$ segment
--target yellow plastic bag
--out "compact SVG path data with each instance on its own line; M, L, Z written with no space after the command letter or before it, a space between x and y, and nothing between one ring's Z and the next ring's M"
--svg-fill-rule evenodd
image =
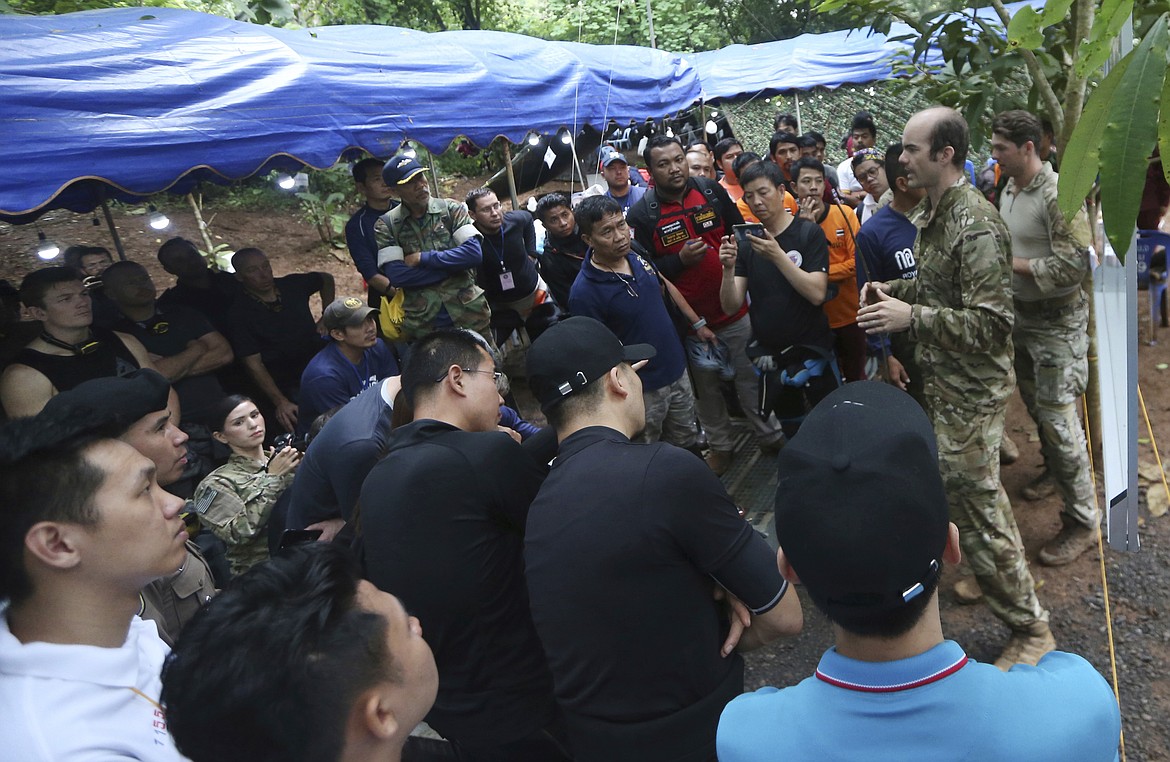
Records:
M380 304L379 321L383 337L388 341L398 341L401 337L401 329L405 318L404 301L404 289L398 288L392 298L382 298Z

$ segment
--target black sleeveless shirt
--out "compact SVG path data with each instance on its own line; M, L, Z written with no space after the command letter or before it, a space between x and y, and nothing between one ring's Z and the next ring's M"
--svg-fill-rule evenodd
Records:
M63 356L46 354L26 347L19 352L12 362L25 365L41 373L48 378L58 392L67 391L86 381L98 378L124 376L139 368L139 363L130 350L113 331L93 326L91 332L93 337L99 344L97 349L87 354Z

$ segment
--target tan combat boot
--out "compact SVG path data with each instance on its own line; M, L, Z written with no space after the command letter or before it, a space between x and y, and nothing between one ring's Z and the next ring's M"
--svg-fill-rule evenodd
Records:
M1045 469L1037 476L1021 489L1020 493L1023 498L1028 501L1033 502L1041 500L1053 494L1056 490L1056 484L1049 471Z
M705 461L715 475L721 476L729 469L732 459L732 453L727 451L723 451L712 448L708 452L705 457Z
M1039 621L1024 630L1014 630L1000 657L994 663L997 668L1006 672L1015 664L1026 664L1035 666L1042 657L1056 648L1055 640L1047 622Z
M954 595L957 602L963 605L968 605L978 603L983 597L983 592L980 587L978 582L974 576L967 576L960 579L956 582L953 588Z
M1041 564L1048 566L1058 566L1068 564L1075 560L1085 551L1096 546L1097 538L1097 527L1088 528L1062 515L1062 528L1058 535L1041 549L1038 558Z
M1018 448L1012 439L1005 433L1002 439L999 454L1001 464L1005 465L1014 463L1018 460L1019 454Z

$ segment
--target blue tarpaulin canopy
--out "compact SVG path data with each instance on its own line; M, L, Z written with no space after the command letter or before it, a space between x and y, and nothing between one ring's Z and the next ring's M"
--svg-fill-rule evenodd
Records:
M393 27L355 26L290 31L177 9L134 7L41 17L0 16L0 132L6 159L0 177L0 218L27 222L50 208L92 209L103 196L128 197L188 189L201 179L236 180L273 167L332 166L348 149L361 148L383 157L394 152L405 137L441 152L459 134L484 147L499 135L518 143L531 130L548 132L590 124L601 131L607 120L660 116L686 108L700 97L697 74L680 56L647 48L550 42L503 32L453 32L430 34Z
M53 207L89 212L105 198L139 198L163 191L184 192L202 180L227 182L276 168L329 167L354 148L387 157L408 137L437 152L461 134L483 147L499 135L518 143L530 130L549 134L563 128L604 130L608 118L622 122L677 113L704 98L711 100L741 95L888 79L892 53L906 46L865 30L824 34L683 56L642 47L552 42L491 30L426 33L394 27L341 26L293 31L171 8L119 8L51 16L0 16L0 131L5 161L0 177L0 221L29 222Z
M911 43L897 38L918 34L906 24L894 23L888 35L866 28L817 34L808 34L789 39L751 45L732 45L717 50L692 54L687 59L698 70L704 98L710 102L744 95L765 94L807 89L818 86L833 88L846 84L858 84L891 78L896 55L911 50ZM942 65L942 55L932 47L919 64L932 69ZM987 7L974 12L984 22L999 24L1000 20L994 9ZM1042 0L1026 0L1006 5L1010 15L1025 4L1038 8L1043 5Z

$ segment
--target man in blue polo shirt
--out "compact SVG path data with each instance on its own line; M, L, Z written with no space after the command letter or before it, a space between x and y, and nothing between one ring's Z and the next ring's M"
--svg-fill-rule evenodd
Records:
M625 343L647 343L658 352L641 374L646 411L646 425L642 437L647 442L662 440L697 452L697 432L694 394L688 375L683 347L665 300L670 298L702 341L713 341L714 335L669 281L660 278L644 249L630 239L629 227L619 203L605 196L594 196L583 200L575 212L582 238L589 247L585 260L570 292L569 309L572 314L591 317L603 323Z
M311 359L301 377L297 434L304 436L319 415L347 402L382 378L399 374L398 361L392 349L378 337L375 319L377 311L355 297L336 299L324 309L322 320L331 342Z
M1035 666L1017 664L1007 671L971 660L958 643L943 638L936 592L942 564L960 562L958 528L949 522L947 498L937 464L936 443L929 418L911 397L883 383L864 381L844 386L827 396L805 420L799 433L780 454L776 507L776 533L781 546L780 569L790 583L802 582L811 600L833 623L836 645L823 655L815 675L785 690L768 687L732 700L721 716L717 740L720 761L862 759L870 761L936 759L1106 761L1116 759L1120 732L1120 710L1108 684L1087 661L1076 655L1054 651L1043 656Z
M917 263L913 251L918 229L908 216L926 194L922 187L910 187L906 167L899 161L903 151L902 142L895 142L887 148L884 158L884 167L892 198L889 203L881 207L866 220L857 233L858 287L862 291L869 279L880 282L914 278L917 274ZM921 399L921 376L913 360L913 346L906 333L867 336L867 377L874 380L879 373L885 373L887 380ZM881 368L878 361L884 361L885 368Z

